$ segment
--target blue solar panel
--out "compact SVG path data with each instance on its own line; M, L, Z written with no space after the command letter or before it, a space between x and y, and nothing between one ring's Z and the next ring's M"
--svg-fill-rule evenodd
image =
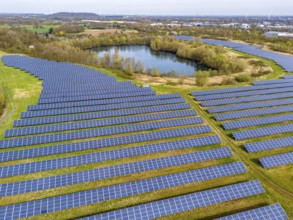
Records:
M144 96L120 98L113 99L109 99L93 100L87 101L67 102L58 103L46 104L42 104L31 106L28 107L28 111L42 110L53 109L67 108L76 107L88 106L99 105L114 104L118 103L133 102L145 101L156 100L164 99L181 98L180 94L166 94L164 95L148 95Z
M287 92L289 93L285 93L266 95L262 95L247 97L240 98L226 99L213 100L205 101L201 102L202 106L206 107L213 106L225 105L230 104L245 103L250 102L263 101L276 99L280 99L293 97L293 92Z
M259 158L259 159L261 163L264 168L271 168L284 165L292 164L293 162L293 152L288 152L290 153L287 153L276 155L264 157Z
M254 90L250 91L237 92L229 93L222 93L224 94L219 93L208 95L201 95L203 96L196 95L196 100L202 101L209 100L225 99L230 98L245 97L249 96L264 95L270 94L281 93L292 92L293 90L292 85L293 87L293 83L291 84L283 84L287 86L283 88L275 88L269 89L271 88L266 88L262 90L257 89L259 87L251 87L256 89ZM248 88L246 87L239 87L242 88ZM209 90L212 91L214 90Z
M150 114L138 116L131 116L119 118L112 118L101 120L96 120L77 122L72 123L58 124L43 126L38 126L12 129L5 132L5 138L12 137L30 135L40 134L47 133L62 131L76 130L88 128L92 128L106 126L124 124L136 123L141 122L166 119L186 117L189 116L196 116L196 112L193 110L188 110L184 111L169 112L154 114ZM201 118L198 118L198 124L204 123Z
M257 81L253 82L253 85L259 86L257 85L275 84L289 83L293 83L293 79L282 79L278 80L269 80Z
M80 114L76 114L60 116L55 116L43 118L34 118L30 119L18 120L14 121L14 127L31 126L35 125L48 124L66 122L76 121L87 120L104 118L130 115L141 114L159 112L170 111L187 109L191 108L189 104L174 104L172 105L168 105L156 106L141 108L137 108L121 110L106 111Z
M248 152L253 153L253 152L257 152L274 149L286 147L293 146L293 137L284 137L286 138L281 138L269 140L258 142L249 143L244 145Z
M154 140L161 140L163 139L180 137L197 134L199 128L195 127L185 128L169 130L165 131L155 132L144 134L137 134L129 136L125 136L105 139L67 144L37 148L5 152L0 153L0 161L2 162L6 161L24 159L45 156L54 155L79 151L94 149L103 148L112 146L116 146L142 142ZM199 139L195 142L195 146L201 145L205 145L214 144L220 143L220 139L216 136L203 137ZM186 145L186 142L182 142L182 147ZM173 144L169 146L174 147Z
M131 219L138 220L153 219L198 208L208 206L219 203L225 202L256 195L259 194L264 193L264 190L259 181L250 181L226 186L208 190L185 195L162 200L122 209L117 210L100 214L94 216L83 218L83 220L118 220Z
M279 106L284 105L288 105L293 104L293 98L289 98L289 99L276 100L270 101L261 102L249 103L239 104L223 106L214 107L208 108L208 112L211 113L225 112L232 111L242 110L249 109L261 108L268 107Z
M37 103L41 105L46 104L62 103L67 102L74 102L85 101L94 100L115 99L119 98L132 97L144 96L155 95L155 92L153 91L140 91L136 92L121 93L109 94L103 94L84 96L76 96L70 97L56 98L52 98L40 99Z
M251 117L256 116L267 115L271 114L284 113L288 112L293 111L293 106L279 106L281 107L268 108L252 110L241 111L237 112L226 113L220 114L215 114L215 117L217 121L229 120L234 119Z
M55 188L65 186L99 180L131 174L141 172L160 169L169 167L176 166L203 161L212 160L220 158L228 157L232 156L231 150L227 147L225 148L221 148L179 155L167 157L148 160L119 165L78 172L55 176L19 182L14 182L0 185L0 196L3 197L18 194L26 193Z
M100 111L105 111L110 110L121 109L134 108L151 106L164 105L180 103L184 103L186 99L180 98L177 98L173 99L167 99L151 101L143 101L139 102L121 103L117 104L101 105L96 106L78 107L60 109L44 110L30 111L23 113L21 113L21 118L43 117L47 116L62 115L69 114L82 113Z
M129 125L112 127L103 128L88 130L69 132L53 134L49 134L45 135L28 137L18 138L6 140L0 140L0 148L9 148L34 145L50 143L81 139L96 137L107 136L117 134L122 134L134 132L151 130L190 125L197 124L202 122L202 118L195 118L191 118L175 119L163 121ZM197 126L197 134L207 133L211 131L209 126Z
M187 184L221 177L244 173L246 169L241 161L233 163L215 166L179 173L162 176L115 185L80 192L33 201L0 207L0 219L14 219L40 215L40 214L49 213L96 203L104 201L117 199L140 194ZM225 193L221 193L224 199L216 198L218 199L213 198L209 202L213 201L213 203L219 202L225 200L230 200L262 193L264 192L264 190L258 181L254 181L225 187ZM229 194L226 198L225 194Z
M292 121L293 119L293 114L284 114L286 115L274 116L266 117L249 119L243 120L234 121L230 122L223 123L223 128L224 126L225 130L229 130L241 128L256 126L263 125L272 124L276 123Z
M274 204L272 205L266 206L250 210L239 213L224 217L220 218L217 218L217 220L287 220L288 218L287 214L286 213L280 204Z
M293 124L288 124L286 125L274 126L262 128L260 128L242 131L232 133L233 137L237 140L242 140L254 138L267 136L285 133L293 132Z

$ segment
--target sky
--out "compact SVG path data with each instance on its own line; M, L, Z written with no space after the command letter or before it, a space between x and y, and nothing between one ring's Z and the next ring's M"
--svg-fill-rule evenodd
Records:
M293 0L1 0L0 13L43 13L47 14L59 12L93 12L99 14L126 15L194 15L200 16L203 15L263 15L267 16L272 15L293 15Z

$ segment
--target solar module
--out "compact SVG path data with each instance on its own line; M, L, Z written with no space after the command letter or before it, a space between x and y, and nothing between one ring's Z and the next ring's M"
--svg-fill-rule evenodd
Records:
M234 112L218 114L215 114L215 119L218 121L229 120L234 119L238 119L251 117L258 116L273 114L282 113L286 113L292 111L293 111L293 106L279 106L281 107L267 108L252 110L250 110Z
M196 116L196 112L193 110L187 110L183 111L179 111L149 114L137 116L130 116L118 118L112 118L101 120L96 120L77 122L70 123L56 124L44 126L39 126L19 128L14 129L6 130L5 135L6 138L11 137L40 134L62 131L78 130L82 129L99 127L106 126L118 125L150 121L155 120L169 119L176 118L180 119L181 117ZM200 117L197 124L203 123L203 121Z
M153 191L165 189L182 185L216 178L244 173L246 170L242 162L234 162L236 163L231 163L199 169L185 172L156 177L152 178L110 186L59 196L38 200L0 207L0 219L13 219L24 218L68 209L92 204L104 201L112 200L136 195ZM251 181L251 182L239 184L236 191L236 185L228 187L225 191L229 196L225 198L225 192L222 196L227 200L239 198L257 194L264 192L264 190L258 181ZM218 200L213 199L214 203ZM232 190L233 194L229 194Z
M263 157L259 158L260 161L263 167L267 169L270 168L286 165L291 164L293 163L293 152L289 152L289 153L280 154L271 156Z
M269 101L261 102L248 103L238 104L223 106L214 107L208 108L208 112L211 113L216 113L232 111L242 110L259 108L270 107L278 106L287 105L293 104L293 98L288 98L290 99L285 99Z
M153 100L168 99L179 98L182 96L179 94L166 94L164 95L155 95L143 96L122 98L110 99L93 100L87 101L67 102L62 103L44 104L36 105L32 106L28 106L28 111L44 110L53 109L67 108L76 107L88 106L99 105L113 104L122 103L132 102L147 101Z
M201 102L201 105L205 107L214 106L226 105L231 104L244 103L251 102L262 101L287 98L293 97L293 92L289 92L287 93L283 93L267 95L261 95L248 97L228 99L213 100L205 101Z
M228 122L222 124L225 129L225 130L229 130L248 127L264 125L278 123L292 121L293 119L293 114L284 114L286 115L274 116L267 117L248 119L244 120L240 120L236 121Z
M21 118L26 118L41 117L59 115L82 113L90 112L103 111L111 110L122 109L134 108L151 106L164 105L181 103L185 103L185 99L181 98L176 98L174 99L167 99L151 101L132 102L130 103L123 103L104 105L93 106L77 107L68 108L60 109L42 110L30 111L23 113L21 113Z
M55 116L43 118L34 118L14 121L14 127L32 126L35 125L49 124L66 122L77 121L88 120L106 118L122 116L150 113L169 111L181 110L190 108L190 104L184 104L176 104L168 105L156 106L141 108L128 109L122 110L118 110L98 112L80 114L76 114L59 116Z
M268 140L257 142L249 143L244 145L248 152L250 153L259 152L263 151L268 150L293 146L293 137L283 137L285 138L280 138L276 139Z
M52 176L48 177L19 182L14 182L0 185L0 196L2 197L31 192L55 188L65 186L99 180L131 174L148 171L161 169L164 168L192 163L217 159L232 156L231 150L227 147L225 148L221 148L185 154L142 161L119 165L100 168L56 176Z
M293 132L293 124L288 124L286 125L274 126L262 128L260 128L242 131L232 133L233 137L237 140L242 140L260 137L268 136L273 135L286 133Z
M250 210L239 213L224 217L220 218L217 218L217 220L287 220L288 218L287 214L286 213L280 204L274 204L272 205L266 206Z
M42 99L44 98L39 99L38 104L40 105L45 104L49 104L69 102L76 102L94 100L114 99L120 98L131 97L146 96L153 95L157 94L153 91L140 91L136 92L121 93L109 94L103 94L84 96L77 96L69 97Z
M200 101L204 101L222 99L229 99L241 97L256 96L261 95L276 94L280 93L293 92L293 87L292 89L293 84L293 83L283 88L271 88L260 90L256 88L254 89L256 90L248 91L238 92L218 94L206 95L200 96L196 96L196 100Z
M115 146L124 145L132 143L136 143L148 141L160 140L169 138L173 138L187 136L196 134L198 131L198 127L192 127L188 128L184 128L162 131L143 134L138 134L127 136L117 137L98 140L92 141L79 142L70 144L66 144L50 146L21 150L12 151L4 152L0 152L0 161L2 162L6 161L24 159L45 156L81 151L108 147ZM198 143L192 143L196 146L200 145L204 145L215 144L220 143L220 139L216 136L209 136L198 139ZM183 146L185 146L186 142L182 142Z
M113 219L118 220L131 219L138 220L153 219L186 211L216 204L220 203L248 197L264 193L264 190L259 181L248 181L250 182L245 182L226 186L208 190L198 192L157 201L135 206L104 213L93 216L82 218L84 220L111 220Z
M195 118L191 117L193 118L174 119L163 121L143 123L144 124L137 124L121 126L101 128L88 130L77 131L62 133L42 135L40 136L35 136L2 140L0 142L0 148L12 148L17 147L34 145L50 143L81 139L96 137L107 136L117 134L124 134L134 132L151 130L182 126L197 124L202 122L202 118ZM209 126L197 126L197 134L207 133L211 131Z

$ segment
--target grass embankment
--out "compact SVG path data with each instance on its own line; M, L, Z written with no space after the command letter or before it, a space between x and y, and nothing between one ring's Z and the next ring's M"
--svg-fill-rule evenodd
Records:
M1 204L5 205L38 199L75 192L142 179L168 174L180 172L235 161L244 160L249 171L248 173L180 186L175 188L157 191L110 201L95 204L40 216L33 217L29 219L62 219L75 218L87 215L113 210L124 207L176 196L231 184L257 178L261 179L268 193L263 194L244 199L223 203L186 212L163 218L166 219L190 219L192 215L194 219L209 219L277 202L280 202L286 210L289 216L293 216L292 212L293 208L292 202L276 192L265 179L259 178L259 174L255 171L255 166L259 171L264 172L263 169L250 160L250 156L235 144L215 123L208 114L201 109L193 100L189 95L189 92L200 89L211 89L186 86L174 86L154 85L153 88L159 94L180 92L204 120L206 124L210 124L213 130L213 134L218 134L222 140L222 144L213 146L201 147L177 150L154 154L133 157L75 167L44 172L1 179L0 183L26 180L90 169L124 163L168 156L210 149L222 146L230 146L234 153L234 157L204 162L185 165L140 173L98 181L59 188L16 196L5 197L0 200ZM20 118L20 113L26 111L27 106L36 104L41 90L41 82L28 74L21 71L10 68L4 67L1 61L0 66L4 73L3 75L16 110L8 120L1 125L1 139L3 139L4 131L8 129L12 128L13 121ZM23 163L83 154L123 148L134 146L156 143L159 141L151 141L143 143L109 147L108 148L77 152L55 156L42 157L3 163L1 163L1 166L18 163ZM181 138L171 138L167 140L160 140L159 142L176 140ZM107 71L107 75L116 76L113 72ZM188 138L197 137L197 135L185 137ZM21 149L28 149L33 147L29 146ZM118 76L119 81L124 79ZM134 82L140 85L141 82ZM281 176L276 180L281 180ZM9 151L14 149L0 151Z

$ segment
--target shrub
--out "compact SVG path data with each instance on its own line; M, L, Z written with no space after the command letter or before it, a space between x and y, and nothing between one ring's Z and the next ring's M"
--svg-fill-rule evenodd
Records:
M206 85L206 84L208 81L208 79L210 75L208 71L197 71L195 77L196 81L196 85L198 86L202 86L201 87L205 85Z
M250 75L246 74L240 74L236 76L235 79L236 81L241 83L242 82L250 82L252 78Z

